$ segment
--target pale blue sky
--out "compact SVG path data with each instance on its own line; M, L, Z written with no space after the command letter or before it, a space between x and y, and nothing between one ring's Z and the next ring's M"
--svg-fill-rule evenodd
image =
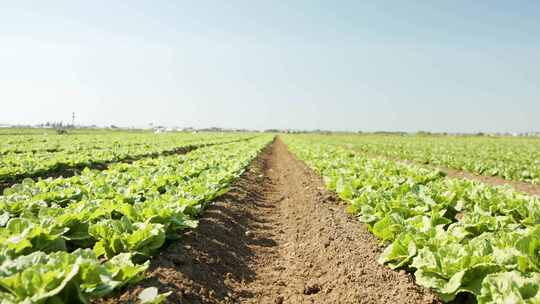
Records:
M87 123L147 126L150 121L157 124L200 127L209 126L257 128L287 128L351 130L514 131L540 130L540 1L215 1L0 1L0 123L32 123L50 120L69 120L72 111L76 112L79 122Z

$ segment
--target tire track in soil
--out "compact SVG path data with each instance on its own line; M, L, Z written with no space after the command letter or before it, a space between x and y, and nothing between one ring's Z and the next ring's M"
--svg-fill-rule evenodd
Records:
M152 260L147 279L112 298L98 300L97 303L134 303L139 293L144 287L157 286L161 292L172 291L166 302L172 303L394 303L439 303L438 298L429 291L415 285L410 274L393 271L377 263L378 256L382 250L377 241L357 219L345 213L345 203L324 188L321 178L290 153L284 143L278 138L273 144L266 148L228 192L206 211L197 229L185 233L180 240L172 243Z

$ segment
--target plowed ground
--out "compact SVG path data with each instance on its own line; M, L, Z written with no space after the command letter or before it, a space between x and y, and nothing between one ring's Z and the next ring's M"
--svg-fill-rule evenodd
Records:
M173 242L154 258L145 280L113 297L99 301L103 303L136 303L139 292L146 286L157 286L161 292L172 291L167 303L401 303L438 303L438 299L430 292L415 285L410 274L390 270L375 262L381 250L376 239L353 217L345 213L345 206L337 197L325 190L321 179L291 154L278 137L253 163L227 194L206 211L197 229L185 233L180 240Z

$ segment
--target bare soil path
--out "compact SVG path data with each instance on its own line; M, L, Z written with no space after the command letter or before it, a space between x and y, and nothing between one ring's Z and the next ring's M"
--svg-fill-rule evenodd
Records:
M325 189L320 178L292 155L278 138L250 167L228 193L205 212L198 228L183 235L182 239L172 243L153 260L146 280L115 297L98 301L105 303L135 302L138 293L146 286L157 286L161 292L171 291L168 303L401 303L438 303L437 297L430 292L415 285L410 275L403 272L396 272L376 263L377 258L381 250L376 239L353 217L345 213L345 204Z

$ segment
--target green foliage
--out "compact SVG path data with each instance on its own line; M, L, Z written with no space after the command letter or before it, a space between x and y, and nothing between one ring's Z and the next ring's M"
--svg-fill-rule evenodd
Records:
M304 137L311 139L349 148L375 156L382 156L413 161L423 164L428 164L453 168L470 172L481 175L496 176L510 180L516 180L540 185L540 140L536 138L488 137L426 136L368 135L338 135L322 137L322 136L309 135Z
M265 145L271 140L271 136L262 136L245 141L203 147L186 154L146 158L129 164L121 163L111 165L107 170L100 171L87 169L77 176L36 181L27 180L8 189L0 199L0 303L88 303L89 299L103 296L122 286L139 280L148 263L136 264L132 260L138 262L151 256L164 244L167 237L176 239L178 231L197 227L197 217L211 201L224 192ZM156 293L148 303L158 303L167 297Z
M0 293L1 303L43 303L47 302L54 303L88 303L88 298L101 296L124 284L139 280L143 271L148 267L148 263L141 265L132 264L130 254L122 254L104 263L100 262L92 251L79 249L72 253L61 251L48 254L40 251L5 262L0 267L0 285L3 289Z
M348 211L354 213L386 247L378 260L394 269L401 268L414 272L417 284L433 289L444 301L453 301L459 293L468 293L475 296L480 303L538 303L540 283L540 198L524 195L505 187L494 187L467 180L446 178L439 171L408 164L372 157L340 147L339 137L297 136L287 136L285 140L291 150L311 167L321 174L328 188L334 191L349 204Z
M165 240L165 233L163 225L150 223L132 223L125 217L119 220L111 219L103 220L89 227L89 234L95 239L100 240L94 244L94 252L99 256L105 256L109 258L113 257L117 254L124 252L135 252L149 257L153 252L164 244Z
M77 168L81 169L88 166L155 154L172 151L190 146L199 146L214 143L223 143L235 140L252 137L252 134L233 134L205 133L201 134L181 133L167 133L158 135L150 133L110 132L102 134L82 134L64 135L42 134L2 136L2 144L0 148L0 181L7 181L16 180L22 177L38 177L43 174L56 172L68 169Z
M481 294L477 299L479 304L496 303L534 304L540 302L540 274L536 273L529 274L525 274L515 271L510 272L504 272L488 275L483 281L481 289Z

